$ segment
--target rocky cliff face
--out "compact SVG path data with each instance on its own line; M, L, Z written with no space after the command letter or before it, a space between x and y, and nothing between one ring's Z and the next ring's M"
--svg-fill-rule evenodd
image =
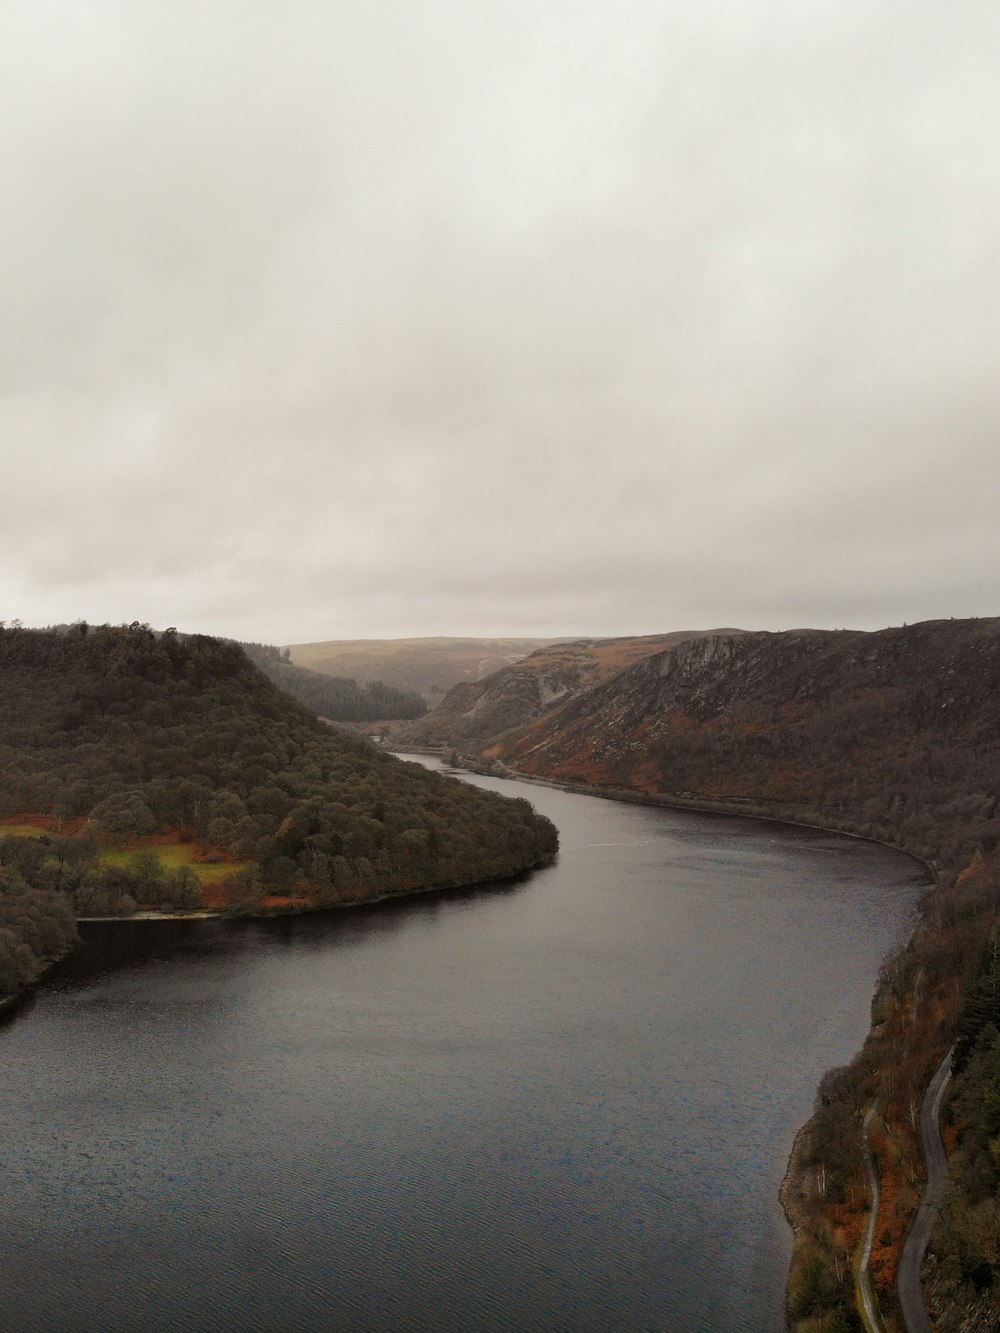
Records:
M699 635L711 634L713 640L740 633L734 630L686 631L662 635L608 639L584 639L546 647L482 680L456 685L432 713L395 733L394 740L398 746L453 747L463 751L477 752L511 729L526 725L635 663Z
M524 773L635 790L745 803L793 816L808 816L896 841L924 855L941 855L954 840L989 850L999 839L996 775L1000 758L1000 620L937 621L870 634L852 631L757 633L690 641L641 662L485 748L486 756Z

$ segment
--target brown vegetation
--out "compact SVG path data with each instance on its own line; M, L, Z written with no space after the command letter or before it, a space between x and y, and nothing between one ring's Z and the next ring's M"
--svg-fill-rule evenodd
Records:
M637 663L691 639L739 633L734 630L684 631L658 635L600 639L584 639L542 647L514 665L508 665L479 681L455 685L430 715L401 727L392 739L399 748L486 750L514 728L520 728L557 709L576 696L608 680Z

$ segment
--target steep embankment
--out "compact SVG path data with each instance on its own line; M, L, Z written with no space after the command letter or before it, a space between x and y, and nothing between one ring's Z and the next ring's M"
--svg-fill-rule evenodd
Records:
M651 636L579 640L547 646L479 681L456 685L432 713L394 733L395 745L429 748L449 747L477 752L508 731L523 726L644 659L692 639L739 634L738 630L684 631Z
M187 638L135 624L128 627L75 628L68 633L0 629L0 817L21 816L22 827L0 844L0 896L61 895L88 911L121 911L160 898L195 906L207 878L193 869L200 855L167 876L155 847L187 844L237 871L222 904L253 911L270 900L299 908L506 877L553 857L557 844L556 830L527 804L460 784L381 753L366 742L330 730L266 679L236 645L198 636ZM147 843L139 864L123 855ZM0 910L0 954L8 917Z
M694 642L648 659L487 748L484 762L521 773L689 803L816 823L890 841L934 865L937 884L925 898L918 928L904 951L886 965L873 1006L873 1031L853 1065L825 1079L813 1119L800 1136L783 1198L796 1223L796 1249L788 1294L792 1326L811 1333L854 1327L852 1274L868 1221L861 1124L866 1109L877 1103L870 1136L880 1180L880 1204L870 1261L875 1293L886 1329L901 1329L894 1285L900 1248L921 1194L922 1163L917 1134L921 1096L942 1055L971 1011L982 1029L972 1092L956 1080L953 1171L959 1171L928 1265L949 1328L974 1328L983 1310L1000 1310L1000 1249L995 1240L995 1198L1000 1166L983 1146L995 1143L1000 1125L1000 1041L984 1019L1000 1025L1000 979L980 960L997 958L1000 944L986 949L1000 905L1000 698L1000 620L930 622L876 633L797 631Z
M719 801L821 822L892 841L926 859L954 859L996 846L1000 837L994 774L1000 757L1000 706L994 685L1000 671L1000 622L992 620L932 622L874 633L848 631L763 633L693 641L641 663L486 750L489 757L527 774Z
M454 684L479 680L554 641L545 638L461 639L440 637L390 640L339 640L290 645L292 663L326 675L352 678L364 684L379 680L391 687L419 692L429 704L437 703Z

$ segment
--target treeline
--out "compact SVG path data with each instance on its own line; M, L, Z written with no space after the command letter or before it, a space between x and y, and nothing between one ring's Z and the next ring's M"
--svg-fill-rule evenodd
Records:
M328 676L291 663L289 650L266 644L239 641L239 645L261 671L280 688L317 715L334 721L359 722L418 718L426 712L426 705L421 695L414 691L387 685L380 680L373 680L363 687L352 678Z
M958 1145L950 1160L950 1190L935 1237L936 1263L935 1279L941 1296L951 1295L944 1316L936 1322L942 1333L959 1328L973 1310L979 1328L1000 1328L1000 1298L995 1287L1000 1264L1000 1161L997 1156L1000 1139L1000 1033L992 1021L981 1029L970 1050L965 1068L956 1082L948 1104L947 1121L954 1131Z
M4 835L0 830L0 997L11 996L36 979L51 961L61 956L77 940L75 916L131 914L140 904L165 909L189 909L201 903L201 887L195 873L187 865L171 871L162 865L153 848L137 850L128 866L100 863L97 843L86 837Z
M955 1333L964 1327L1000 1328L1000 932L994 927L980 952L975 973L968 981L958 1021L953 1063L955 1078L943 1115L946 1135L955 1146L949 1162L949 1191L934 1233L931 1277L935 1295L935 1325L944 1333ZM969 868L979 885L992 884L994 921L1000 901L1000 869L979 861Z
M23 847L27 839L0 838L0 997L11 996L36 979L50 962L64 954L77 939L75 921L67 895L61 892L53 875L42 864L46 858Z
M254 865L245 895L287 894L323 904L427 887L458 885L508 877L555 855L557 831L529 805L459 783L377 751L371 744L325 726L258 672L237 645L201 636L184 637L135 624L125 627L76 627L70 632L0 629L0 815L31 813L49 816L58 835L71 820L96 842L123 844L169 830L216 846Z
M140 907L191 909L201 903L201 884L189 865L169 869L163 865L153 847L139 848L124 865L102 862L98 845L92 838L84 836L71 837L40 833L35 836L0 836L0 865L10 865L32 886L68 900L76 915L127 915Z

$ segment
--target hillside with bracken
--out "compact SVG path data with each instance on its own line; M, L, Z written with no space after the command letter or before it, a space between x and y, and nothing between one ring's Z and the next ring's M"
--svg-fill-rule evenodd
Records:
M647 659L486 750L488 757L527 774L735 805L846 828L891 841L927 859L954 859L980 848L990 853L1000 839L995 777L1000 753L1000 621L938 621L879 632L797 631L699 639Z
M657 635L599 639L583 639L542 647L516 663L506 666L480 681L457 684L431 713L398 729L393 736L394 747L437 748L477 751L513 728L524 726L640 661L691 639L739 634L737 630L682 631Z

